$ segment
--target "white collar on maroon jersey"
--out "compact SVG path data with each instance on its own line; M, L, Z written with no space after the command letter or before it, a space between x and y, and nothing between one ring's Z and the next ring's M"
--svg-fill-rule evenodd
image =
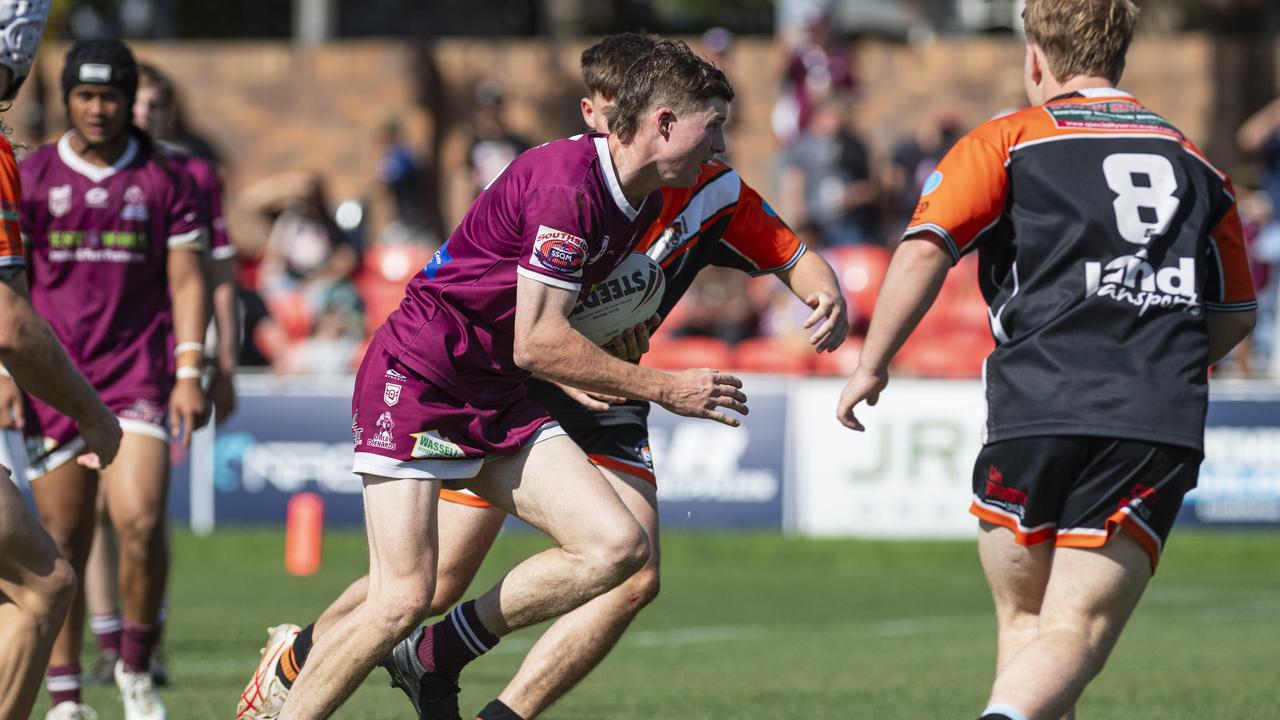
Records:
M1088 98L1124 97L1131 98L1135 97L1130 93L1109 87L1103 88L1086 88L1077 91L1078 95Z
M70 169L84 176L96 184L101 183L132 163L139 150L139 144L136 138L130 134L127 140L126 148L118 160L110 166L105 167L92 164L80 157L70 146L69 139L75 131L67 131L58 142L57 149L61 161Z
M629 220L635 220L641 210L632 206L626 197L622 189L613 164L609 150L607 136L593 138L601 164L602 170L611 194L618 208L626 215Z

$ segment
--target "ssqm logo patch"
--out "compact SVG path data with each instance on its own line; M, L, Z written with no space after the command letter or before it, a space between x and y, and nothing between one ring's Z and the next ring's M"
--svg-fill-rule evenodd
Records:
M566 232L540 225L534 243L534 251L530 261L534 266L550 270L559 274L576 276L581 274L587 258L587 244L585 240Z

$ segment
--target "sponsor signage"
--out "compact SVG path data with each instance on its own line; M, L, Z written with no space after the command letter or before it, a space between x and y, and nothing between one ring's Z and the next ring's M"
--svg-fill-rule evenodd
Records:
M834 416L843 379L799 381L794 388L793 421L790 433L795 454L792 513L788 525L801 534L825 536L848 535L889 538L973 537L976 521L968 512L972 495L971 476L974 459L980 449L986 406L980 382L898 380L890 384L875 407L859 406L857 414L868 430L861 434L843 427Z

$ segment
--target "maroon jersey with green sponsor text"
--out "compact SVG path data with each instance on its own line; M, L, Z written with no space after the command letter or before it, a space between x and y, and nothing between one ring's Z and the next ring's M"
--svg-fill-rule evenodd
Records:
M522 400L529 373L516 365L513 358L517 275L585 296L587 290L607 276L635 246L658 215L662 201L658 192L651 193L637 209L624 196L603 134L588 134L545 144L521 154L478 198L451 237L407 287L405 299L375 336L392 355L458 399L484 407Z
M118 393L167 398L174 371L171 306L167 278L167 254L172 249L203 251L206 244L206 220L190 177L150 153L149 143L132 136L123 155L111 168L87 163L71 149L68 134L54 145L45 146L26 157L20 167L22 189L21 224L30 255L29 274L33 307L48 321L79 370L104 396L108 387Z

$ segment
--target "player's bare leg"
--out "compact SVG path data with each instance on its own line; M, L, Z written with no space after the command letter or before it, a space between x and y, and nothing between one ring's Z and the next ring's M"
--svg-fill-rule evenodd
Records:
M119 576L123 614L120 656L113 671L128 717L165 718L165 709L155 689L150 670L150 659L159 637L159 618L169 572L169 547L166 521L169 474L169 441L157 427L157 434L126 430L115 462L101 473L109 513L118 538Z
M557 546L524 560L481 597L458 605L441 621L413 633L397 646L388 666L395 684L405 690L422 718L458 718L456 679L465 665L492 648L502 636L521 628L559 616L616 587L647 563L649 552L647 536L610 485L568 436L555 436L526 448L516 455L487 463L469 486L476 494L552 537Z
M60 557L52 540L27 510L24 500L11 481L7 470L0 468L0 718L24 718L28 716L37 697L54 642L75 596L75 576L70 564Z
M370 550L369 589L365 601L332 625L314 647L280 715L282 719L329 717L398 641L410 632L428 613L434 588L437 539L437 503L440 481L393 479L364 475L365 520Z
M474 507L448 502L440 502L437 511L439 534L438 561L435 587L429 615L437 615L447 610L460 599L467 590L501 530L507 514L500 509L492 507ZM351 584L336 601L325 610L313 625L313 638L318 639L339 619L353 610L368 596L368 576L364 576Z
M601 471L648 535L651 551L647 564L619 586L558 619L539 639L529 652L516 675L498 697L501 702L524 718L534 718L543 712L591 672L610 652L637 614L657 596L659 589L659 523L655 485L645 479L601 467Z
M304 667L314 643L341 619L361 605L368 595L369 579L367 575L351 583L314 623L306 628L285 625L272 627L258 667L241 695L236 718L251 720L275 717L297 678L299 669ZM432 597L429 615L441 614L459 600L467 589L500 531L507 515L504 511L491 507L474 507L441 501L437 510L439 541L436 588Z
M1014 708L1029 720L1061 718L1069 713L1089 682L1101 671L1123 628L1142 595L1152 574L1151 561L1142 546L1121 530L1099 549L1058 548L1054 551L1049 581L1044 593L1036 637L1012 655L996 679L988 705ZM999 542L1000 536L990 532L986 541ZM1000 582L999 571L987 573ZM1013 536L1005 534L1009 543Z
M98 478L97 471L87 469L74 462L66 462L32 482L32 491L41 521L62 556L71 566L78 577L82 577L87 561L94 528ZM53 647L50 657L49 670L59 690L50 692L56 705L69 700L80 701L80 661L85 613L84 588L78 584L71 606Z
M83 580L91 631L98 642L99 656L88 676L91 683L113 683L114 664L119 657L121 629L119 574L119 545L106 508L106 498L105 483L100 483L95 530Z
M165 521L169 480L169 444L167 440L137 433L126 432L116 462L101 473L110 516L116 531L119 549L119 582L126 625L154 627L157 623L163 601L170 563Z
M650 551L646 534L600 472L568 436L557 436L530 446L515 456L490 462L471 487L476 494L550 536L558 545L531 557L513 568L499 583L476 600L476 609L480 620L489 631L499 636L564 614L625 581L647 562Z

